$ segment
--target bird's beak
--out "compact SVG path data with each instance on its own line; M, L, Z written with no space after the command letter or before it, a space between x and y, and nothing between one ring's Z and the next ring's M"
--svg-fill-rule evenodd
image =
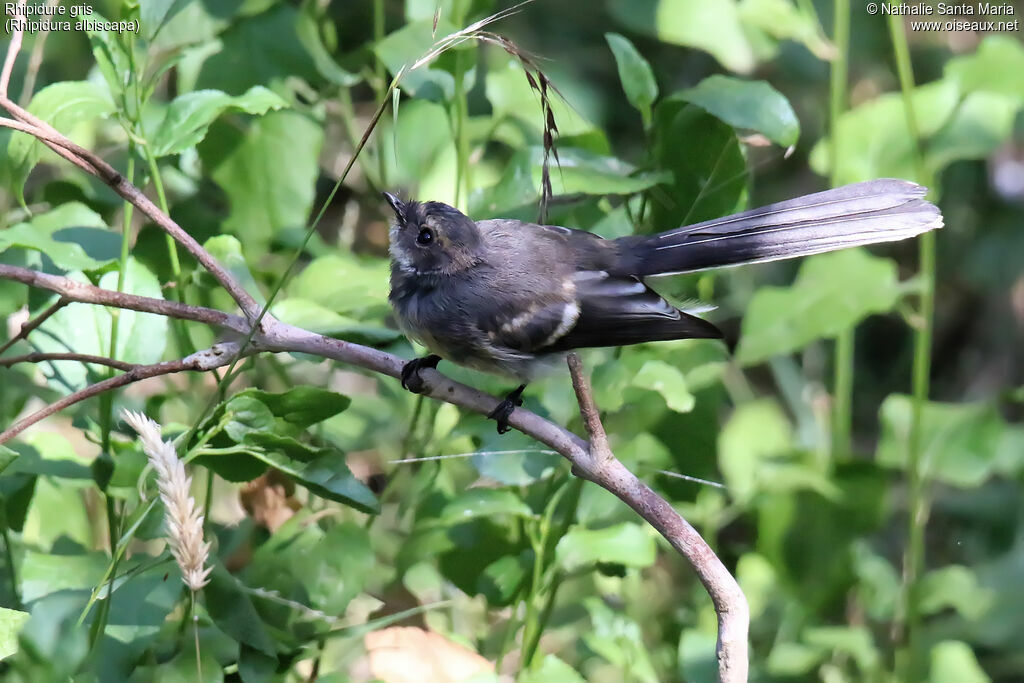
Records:
M395 195L386 191L382 193L394 212L399 221L405 220L405 204Z

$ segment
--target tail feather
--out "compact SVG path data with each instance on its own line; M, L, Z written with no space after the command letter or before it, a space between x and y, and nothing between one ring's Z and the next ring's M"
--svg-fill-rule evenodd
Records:
M782 259L820 253L853 246L901 240L942 226L942 216L937 207L923 199L926 188L905 180L883 179L850 185L773 204L734 215L672 230L652 236L623 238L620 242L632 273L641 277L694 271L709 268Z

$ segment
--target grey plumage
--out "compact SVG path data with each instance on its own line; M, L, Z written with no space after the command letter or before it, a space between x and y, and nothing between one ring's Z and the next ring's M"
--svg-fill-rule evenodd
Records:
M722 336L712 324L674 308L645 284L645 277L812 254L852 246L903 239L943 225L938 208L924 200L925 188L903 180L879 180L856 184L653 235L606 240L583 231L503 219L475 222L450 206L435 202L404 202L386 193L397 218L389 236L392 261L390 302L404 331L444 358L460 364L528 381L566 351L580 347L613 346L671 339Z

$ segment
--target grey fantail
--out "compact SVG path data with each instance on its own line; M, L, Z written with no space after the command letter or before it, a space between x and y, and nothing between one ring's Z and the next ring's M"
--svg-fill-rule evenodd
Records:
M689 338L715 338L723 336L713 324L673 307L645 283L647 277L808 255L854 246L905 239L942 226L941 212L924 198L924 187L904 180L884 179L854 184L659 233L606 240L586 231L505 219L474 221L453 207L439 202L402 201L391 193L384 193L396 216L390 232L391 302L402 331L428 348L433 354L408 363L403 370L403 387L421 392L420 367L434 367L441 358L470 367L515 378L522 383L491 415L505 432L507 418L518 404L525 384L571 349Z

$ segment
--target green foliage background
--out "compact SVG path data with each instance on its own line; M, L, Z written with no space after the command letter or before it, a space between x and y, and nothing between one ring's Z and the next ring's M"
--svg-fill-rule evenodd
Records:
M929 185L948 226L938 234L934 284L913 242L657 281L658 289L676 300L711 300L728 342L693 340L589 352L585 358L616 454L696 525L740 580L752 607L752 679L768 681L1019 680L1024 674L1024 500L1023 227L1024 55L1020 34L908 33L912 60L901 59L883 17L852 7L848 60L829 38L836 6L800 0L572 0L533 3L486 28L512 41L549 79L558 158L548 221L612 236L670 228L838 184L880 177L905 177ZM199 377L156 381L79 405L0 449L0 524L6 560L0 566L0 670L11 680L195 680L197 642L203 680L366 680L364 634L397 623L422 625L460 642L524 681L714 680L715 612L689 567L612 495L571 478L567 464L517 433L498 438L491 422L404 393L396 382L299 356L253 358L229 389ZM467 41L410 71L438 39L506 7L490 0L394 1L151 0L95 3L95 17L138 19L140 34L53 34L44 44L29 110L114 163L262 298L284 281L271 311L286 322L411 357L415 352L388 320L385 189L456 204L475 217L537 217L547 119L519 60L492 42ZM0 128L0 260L125 291L230 309L230 298L108 189L23 136ZM212 580L192 605L162 540L162 507L134 436L116 417L121 407L141 409L182 440L215 549ZM207 347L215 334L202 326L76 304L66 307L6 354L70 350L147 364ZM57 362L0 368L0 424L108 375L100 366ZM56 297L0 280L0 342ZM562 373L529 389L528 408L580 430L568 378ZM241 486L279 484L295 514L272 530L237 503ZM839 117L829 129L830 61L838 57L850 75L831 96ZM28 36L10 90L21 92L39 37ZM913 364L931 380L931 402L914 411ZM391 105L347 174L342 176L379 104ZM504 383L444 364L452 376L497 393ZM915 338L935 291L934 331ZM469 453L473 456L395 465L392 460ZM898 68L912 65L918 85L899 84ZM301 268L283 277L297 249Z

